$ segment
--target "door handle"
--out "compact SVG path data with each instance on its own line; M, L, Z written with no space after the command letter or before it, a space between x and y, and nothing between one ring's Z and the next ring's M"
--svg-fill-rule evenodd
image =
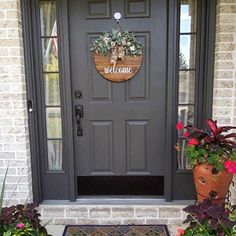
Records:
M84 115L83 109L83 105L79 104L78 103L75 107L75 113L77 124L77 136L83 136L83 129L81 127L81 119Z

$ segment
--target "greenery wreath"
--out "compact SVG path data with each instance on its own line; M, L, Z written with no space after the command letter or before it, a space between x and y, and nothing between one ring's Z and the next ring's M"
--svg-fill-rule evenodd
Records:
M110 63L114 66L116 66L117 60L124 60L125 56L132 56L130 57L142 56L142 49L143 47L141 43L135 38L134 34L128 31L127 30L123 31L119 29L112 29L112 32L104 32L100 37L95 40L90 48L90 50L98 54L105 56L111 56L111 58Z

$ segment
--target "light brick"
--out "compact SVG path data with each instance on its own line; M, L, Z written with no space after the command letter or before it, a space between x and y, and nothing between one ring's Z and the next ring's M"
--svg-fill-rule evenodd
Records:
M145 224L145 220L143 219L124 219L122 223L123 224L127 225L125 224L130 225L137 224L137 225L141 224Z
M8 74L9 72L9 67L8 66L4 66L0 65L0 74Z
M0 142L13 142L15 139L13 135L1 135L0 138Z
M214 89L215 98L216 97L220 97L227 98L232 97L233 94L233 90L225 89Z
M167 218L171 219L169 218L182 218L182 213L180 209L178 208L169 208L165 207L167 208L159 208L159 218L163 218L163 219Z
M7 10L6 13L6 18L9 19L14 19L18 20L20 17L20 11L15 9L16 10Z
M228 52L219 52L215 54L215 59L218 60L232 60L233 58L232 53Z
M91 210L90 208L90 213L89 213L91 218L101 218L99 217L106 218L111 217L111 208L92 208Z
M87 218L83 219L78 219L78 224L81 225L99 225L99 223L100 225L99 220L95 219L90 219Z
M221 107L221 106L225 107L229 106L230 108L233 104L233 101L230 99L225 99L215 98L213 102L213 106L218 107L216 106Z
M25 127L5 127L7 128L3 128L3 134L13 134L18 135L22 134L20 135L27 133L27 128Z
M227 43L223 42L225 43L217 43L215 48L216 52L221 51L233 51L235 48L235 44L233 43ZM217 64L217 61L216 62Z
M137 208L136 207L135 212L136 217L145 217L143 218L150 217L157 217L158 211L157 213L157 209L153 208Z
M0 9L4 10L5 9L17 9L18 5L17 6L18 2L17 4L18 1L0 1Z
M215 81L214 86L216 88L233 88L234 86L234 81L228 80L217 80L219 81Z
M226 5L220 6L218 12L221 13L236 13L236 5L234 4L232 5Z
M134 217L134 209L132 208L119 208L113 207L112 210L112 217L116 218L125 217L129 217L127 218Z
M216 71L215 74L215 79L234 79L234 72L232 71L228 71L224 70L226 71Z
M7 30L1 29L0 30L0 39L6 38L4 39L6 39L8 35L8 34Z
M217 34L216 37L216 42L233 42L234 40L234 35L232 34L224 34L220 33L222 34Z
M0 56L8 56L8 49L6 48L0 48ZM1 77L0 80L1 82Z
M52 217L50 218L59 217L64 217L64 208L56 207L52 207L54 208L47 208L43 209L43 211L42 216L45 217Z
M5 17L5 11L1 10L0 11L0 20L1 20L5 19L6 15Z
M77 219L71 218L55 218L54 220L54 224L57 225L75 225L77 223L76 220Z
M73 217L80 218L84 218L88 217L88 212L87 208L83 208L74 207L66 209L66 217Z
M0 159L6 159L4 160L11 159L15 159L15 152L0 152Z
M99 224L106 225L121 225L122 223L122 219L100 219L100 220Z
M12 107L12 103L10 102L0 102L0 109L11 109ZM7 126L3 124L2 124L2 126ZM2 120L4 120L3 118Z
M146 222L146 224L167 224L168 223L168 219L147 219Z

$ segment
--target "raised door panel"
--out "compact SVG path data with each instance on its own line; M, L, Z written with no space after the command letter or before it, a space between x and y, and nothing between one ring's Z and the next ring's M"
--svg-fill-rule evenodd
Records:
M90 124L90 136L91 142L90 140L91 148L90 146L91 153L90 151L91 170L91 174L95 174L102 173L104 174L104 172L111 174L113 171L113 122L111 121L91 121Z

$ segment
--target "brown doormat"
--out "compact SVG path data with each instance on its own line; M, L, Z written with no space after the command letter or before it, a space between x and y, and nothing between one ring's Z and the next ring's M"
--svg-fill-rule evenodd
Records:
M87 235L94 236L169 236L169 233L166 225L67 225L64 231L63 236L89 236Z

